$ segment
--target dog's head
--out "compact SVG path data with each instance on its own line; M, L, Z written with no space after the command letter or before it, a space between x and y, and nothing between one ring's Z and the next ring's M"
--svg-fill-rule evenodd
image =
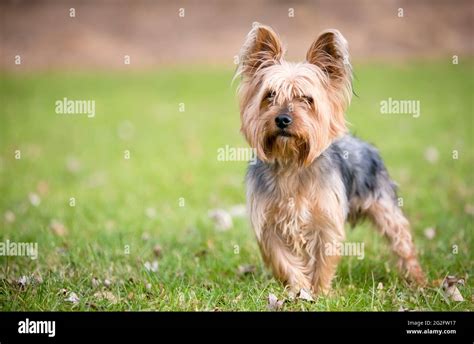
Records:
M265 162L295 163L306 166L312 163L333 141L347 131L344 114L352 95L352 75L346 39L336 30L328 30L322 33L309 48L304 62L292 63L284 60L284 50L280 38L270 27L255 23L249 33L240 53L239 64L236 76L242 77L239 90L242 131L249 144L256 149L258 157Z

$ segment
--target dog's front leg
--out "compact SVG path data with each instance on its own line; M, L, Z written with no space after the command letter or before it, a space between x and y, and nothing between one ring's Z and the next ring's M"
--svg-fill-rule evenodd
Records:
M328 245L334 245L334 243L324 242L322 245L318 244L315 250L316 260L313 266L314 271L312 283L312 288L314 292L318 294L320 293L326 295L330 292L331 288L332 281L335 275L340 258L341 258L339 254L328 254Z
M313 270L312 288L315 293L328 294L331 289L331 284L334 277L341 257L341 253L339 249L342 246L345 239L344 223L341 221L338 222L329 223L323 228L321 228L314 233L313 241L311 242L313 262L312 266Z
M311 278L312 272L305 257L297 254L289 245L284 242L280 235L274 230L269 229L263 231L260 239L259 244L265 263L270 267L277 278L288 286L292 292L298 293L302 289L311 290Z

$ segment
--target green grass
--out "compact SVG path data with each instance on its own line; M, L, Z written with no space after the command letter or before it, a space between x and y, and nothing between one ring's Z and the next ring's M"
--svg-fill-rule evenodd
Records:
M230 69L189 68L184 70L124 73L59 73L7 74L1 77L0 180L0 241L38 242L39 256L35 261L25 257L0 257L0 310L266 310L268 294L273 293L281 299L287 298L284 289L264 267L248 222L245 218L236 218L230 231L216 231L206 212L211 208L225 208L245 203L244 178L246 162L217 162L217 148L227 146L246 146L239 132L239 118ZM405 212L411 220L421 261L432 284L422 291L411 288L399 275L385 241L367 224L348 231L348 241L365 242L365 260L344 256L339 267L332 295L318 298L315 302L286 300L282 309L329 311L358 310L472 310L473 240L473 216L468 209L474 207L473 168L473 63L453 65L448 62L356 66L355 97L348 112L352 131L379 147L394 179L399 183ZM407 115L380 115L379 101L390 98L421 100L421 116L417 119ZM63 98L96 100L96 117L89 119L82 115L57 115L54 102ZM466 285L459 287L465 302L453 302L443 295L438 283L447 275L466 278ZM162 247L158 273L145 271L144 262L156 260L152 251L156 243ZM54 219L68 227L65 236L57 235L49 226ZM62 289L75 292L81 298L78 304L66 303ZM43 279L22 287L17 284L18 277L32 275ZM432 146L440 153L436 163L425 160L425 151ZM133 134L121 138L117 131L128 121L134 127ZM239 265L255 265L254 274L240 276L237 272ZM42 197L39 207L32 206L27 198L32 191ZM91 285L93 277L112 281L109 287ZM430 241L423 233L426 227L436 227L436 236ZM97 291L109 290L116 302L98 297ZM80 168L75 172L67 168L67 159L79 162ZM3 218L7 210L16 214L14 223ZM146 208L156 208L156 218L146 216ZM124 160L124 150L131 150L131 160ZM69 207L69 197L76 197L76 207ZM21 160L15 160L15 150L21 150ZM452 150L459 151L459 159L452 159ZM185 103L185 112L179 112L179 103ZM185 202L185 207L178 206L181 196ZM131 252L125 255L125 245Z

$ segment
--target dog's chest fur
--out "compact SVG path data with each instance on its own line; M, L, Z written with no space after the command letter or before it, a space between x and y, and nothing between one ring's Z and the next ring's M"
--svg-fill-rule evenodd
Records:
M308 245L314 245L318 237L322 235L335 235L339 237L345 235L341 233L332 233L332 228L341 228L344 221L347 208L344 187L339 176L322 171L325 162L318 162L307 168L291 168L272 165L259 162L254 166L250 167L247 177L247 198L251 221L258 240L260 240L265 231L274 231L289 245L297 251L306 249Z

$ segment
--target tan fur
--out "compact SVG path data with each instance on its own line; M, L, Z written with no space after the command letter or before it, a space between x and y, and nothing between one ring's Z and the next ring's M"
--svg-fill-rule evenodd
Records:
M251 221L265 261L272 269L275 275L296 291L302 288L309 290L327 292L330 288L331 281L335 273L338 257L328 257L324 253L326 243L342 242L345 238L344 221L348 205L344 203L343 186L340 180L336 178L325 184L318 183L324 179L310 178L311 171L298 167L281 170L275 180L275 187L270 198L254 193L251 186L248 190L248 202Z
M377 226L392 242L392 247L410 273L421 280L408 225L400 210L392 208L383 200L372 200L366 204L348 204L343 183L340 177L325 170L314 161L333 141L347 131L344 113L350 102L352 91L351 84L352 76L348 56L347 42L337 30L329 30L321 34L311 46L304 63L291 63L283 60L284 50L278 35L269 27L256 23L248 35L240 54L240 62L236 75L241 77L239 91L242 132L251 146L256 148L259 159L271 166L267 188L262 192L257 192L256 180L248 180L247 199L251 222L265 262L279 279L296 292L303 288L317 292L328 293L340 257L325 255L326 244L343 242L345 238L344 224L351 208L370 217ZM282 112L291 114L293 122L287 132L289 136L282 136L275 124L275 117Z

